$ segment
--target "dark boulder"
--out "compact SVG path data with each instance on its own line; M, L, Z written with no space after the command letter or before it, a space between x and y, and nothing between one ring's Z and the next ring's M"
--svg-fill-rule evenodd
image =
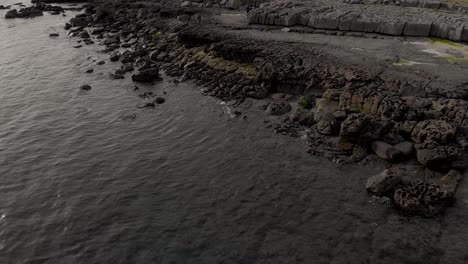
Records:
M155 67L153 68L142 70L132 76L132 80L136 82L151 82L159 80L161 80L161 78L159 74L159 69Z
M91 90L93 88L89 85L82 85L80 88L80 90L87 91Z
M110 61L117 62L115 61L119 61L120 57L120 53L117 51L113 52L110 55Z
M8 11L5 15L5 19L10 19L17 18L19 14L17 10L15 9Z
M165 98L161 97L157 97L154 102L154 103L159 104L163 104L165 102Z

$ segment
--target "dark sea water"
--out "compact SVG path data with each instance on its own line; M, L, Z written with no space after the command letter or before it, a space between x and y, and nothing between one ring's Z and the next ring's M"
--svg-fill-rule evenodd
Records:
M107 55L96 51L103 48L96 45L75 49L76 41L67 37L62 25L71 17L47 15L32 19L3 20L5 10L0 13L0 263L339 263L468 263L468 189L465 183L460 189L456 205L443 216L434 219L408 218L373 201L364 188L365 181L375 170L356 166L340 167L328 161L306 155L302 140L277 135L262 122L267 118L255 107L243 113L247 119L233 117L226 105L213 98L201 96L199 87L183 84L176 85L166 81L135 91L129 77L124 80L110 80L107 73L118 68L119 64L110 62ZM145 102L137 95L145 91L151 91L166 98L166 103L152 109L136 107ZM77 88L84 83L94 87L86 93ZM93 60L106 60L106 65L98 66ZM83 73L89 67L96 69L92 74ZM49 33L60 33L57 39L50 38Z

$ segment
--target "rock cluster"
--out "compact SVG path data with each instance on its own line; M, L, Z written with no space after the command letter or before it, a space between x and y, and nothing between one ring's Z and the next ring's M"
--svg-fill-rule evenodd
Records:
M441 212L454 201L454 195L463 176L457 170L451 170L445 174L441 174L436 176L427 174L422 167L415 166L409 169L401 167L397 167L385 170L379 174L371 177L367 180L366 187L369 192L381 196L388 197L393 203L397 207L409 214L414 214L426 216L432 216Z
M159 80L159 70L182 81L190 80L206 88L204 93L224 99L242 102L247 98L261 99L273 94L269 100L275 100L264 106L266 114L277 115L290 114L285 124L274 128L281 134L294 134L299 124L307 128L305 138L309 153L327 157L341 163L360 161L371 152L392 163L414 160L424 169L448 175L465 170L468 144L468 86L461 86L456 89L418 78L409 82L397 76L375 75L370 68L347 64L322 49L297 43L289 43L287 48L281 43L256 40L225 32L210 23L210 18L180 8L180 4L169 1L143 2L112 1L96 6L88 6L83 13L70 20L69 35L97 41L105 47L104 52L110 53L110 60L122 64L111 77L123 77L125 73L133 71L132 80L138 82L150 82ZM416 182L419 172L408 183L400 171L385 172L368 183L369 191L386 196L402 209L415 213L429 214L453 197L456 187L453 177L438 177L438 181L431 182L425 181L424 186ZM299 102L299 108L293 109L288 101L293 96L303 96ZM437 193L448 188L446 182L450 182L450 191L441 196ZM407 94L409 90L419 92Z
M298 25L321 30L329 30L374 33L398 36L429 36L459 41L468 41L468 17L465 12L468 7L460 7L461 12L437 12L433 9L423 8L408 8L392 5L370 5L363 1L319 0L302 1L292 0L276 0L261 6L250 11L249 16L250 23L255 24L283 26L288 27ZM418 1L424 3L429 1Z
M30 18L40 16L42 16L44 11L50 12L52 14L59 14L64 12L63 8L59 6L48 5L43 2L41 2L29 7L21 8L19 11L15 9L10 10L5 14L5 18L7 19L22 18Z

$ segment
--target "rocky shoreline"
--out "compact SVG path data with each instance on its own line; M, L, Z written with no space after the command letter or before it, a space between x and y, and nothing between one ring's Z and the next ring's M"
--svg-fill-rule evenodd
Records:
M377 196L387 197L395 207L409 214L431 216L441 212L454 201L454 195L467 165L468 131L468 86L463 84L453 87L435 79L429 80L414 74L397 72L389 70L376 72L372 64L356 63L335 55L331 48L295 43L275 42L252 38L243 33L241 29L251 27L247 23L238 30L234 26L227 30L217 18L218 12L203 7L211 7L200 1L196 6L179 1L105 1L98 4L86 5L84 12L71 19L66 27L71 37L77 37L81 43L90 44L97 42L105 46L104 52L109 53L110 61L120 61L122 66L109 76L114 79L125 78L128 72L134 82L154 82L160 80L160 70L177 81L192 81L205 88L204 93L240 105L248 98L262 100L268 98L264 106L265 114L284 116L284 125L274 128L285 134L297 134L290 131L301 127L305 132L306 147L311 154L328 157L338 163L377 162L385 164L386 170L368 179L366 190ZM259 15L265 12L272 4L266 4L249 11L249 20L257 23ZM224 1L223 5L236 4L235 8L241 8L246 3ZM287 2L283 1L284 8L291 8Z

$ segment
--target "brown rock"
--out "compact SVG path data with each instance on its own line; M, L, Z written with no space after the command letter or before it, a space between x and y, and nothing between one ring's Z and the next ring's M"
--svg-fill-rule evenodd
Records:
M401 159L403 155L403 153L389 144L386 143L381 141L374 141L371 146L372 150L380 157L383 159L390 161L397 161Z

